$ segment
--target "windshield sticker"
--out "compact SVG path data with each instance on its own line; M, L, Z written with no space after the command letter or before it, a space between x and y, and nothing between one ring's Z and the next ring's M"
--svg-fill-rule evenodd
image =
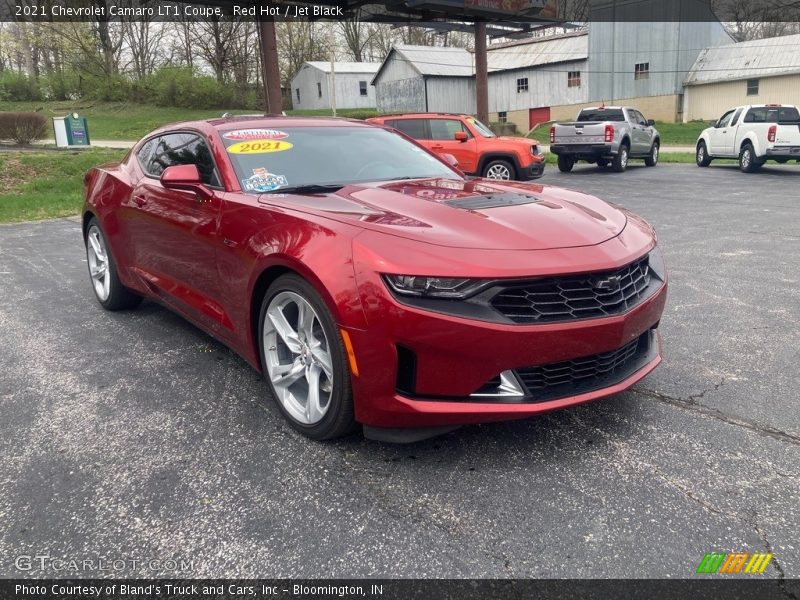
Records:
M272 140L278 140L288 137L288 133L282 131L270 129L243 129L241 130L236 130L223 133L222 136L224 139L237 141L258 140L263 140L267 139Z
M234 154L260 154L278 152L289 150L294 146L291 143L282 141L260 140L256 141L241 142L234 144L227 148L228 152Z
M264 168L257 168L253 170L253 176L242 180L242 189L246 192L269 192L284 186L288 184L286 177L282 175L278 175L270 173Z

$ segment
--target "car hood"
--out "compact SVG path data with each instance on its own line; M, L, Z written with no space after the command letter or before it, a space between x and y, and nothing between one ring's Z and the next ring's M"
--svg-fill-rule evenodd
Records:
M428 179L348 185L335 193L298 195L274 193L260 196L260 202L318 214L363 228L439 246L480 249L537 250L595 245L619 235L628 221L624 213L599 199L579 192L555 187L514 182L496 183L488 180Z
M493 139L501 141L505 144L517 145L521 147L529 147L535 145L541 145L539 141L534 139L527 138L521 137L503 136L499 136Z

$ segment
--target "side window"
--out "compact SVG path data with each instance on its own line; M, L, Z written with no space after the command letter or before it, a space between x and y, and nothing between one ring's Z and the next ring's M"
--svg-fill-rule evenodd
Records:
M436 140L454 140L455 133L461 131L466 131L459 120L451 119L432 119L429 121L431 134L429 139Z
M718 123L718 127L721 128L726 127L729 125L734 111L728 111L728 112L724 114L721 118Z
M177 165L192 164L196 165L204 183L211 186L220 187L221 185L211 153L205 141L196 134L186 133L175 133L166 135L158 138L147 166L146 171L150 175L158 178L167 167Z
M156 138L152 138L143 144L139 150L136 155L140 166L147 173L147 166L149 162L151 154L156 142Z
M415 139L427 139L426 129L425 125L426 121L423 119L399 119L394 121L392 126L409 136Z
M742 109L738 109L734 114L730 122L731 127L732 126L736 124L742 112Z
M633 112L632 110L632 115L637 124L644 126L647 126L647 122L643 115L638 111L634 110Z

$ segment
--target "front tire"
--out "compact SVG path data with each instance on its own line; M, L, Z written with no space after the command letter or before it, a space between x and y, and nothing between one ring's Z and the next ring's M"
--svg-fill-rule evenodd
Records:
M622 144L619 149L618 153L614 157L612 163L612 167L615 172L620 173L624 172L627 168L629 157L629 150L628 145Z
M93 217L89 222L85 236L86 252L90 278L95 296L104 309L113 311L136 307L142 301L142 297L125 287L120 281L117 268L117 264L111 252L110 247L97 219Z
M343 341L329 310L315 289L305 280L293 273L278 277L269 287L261 304L259 324L259 344L264 376L279 408L292 427L307 437L317 440L336 438L352 432L355 426L350 376Z
M696 163L698 167L707 167L711 164L712 160L708 153L706 145L704 141L700 141L697 146L696 153Z
M751 144L747 143L741 148L739 158L739 166L741 171L745 173L754 173L761 165L756 158L754 149Z
M558 158L558 165L559 171L566 173L571 172L574 166L575 162L573 158L567 156L563 156L559 155Z
M511 180L516 178L515 168L507 161L497 159L499 160L493 160L487 163L483 171L483 177L486 178L498 180Z
M659 159L660 145L658 141L655 141L651 149L650 154L646 157L644 162L647 167L653 167L657 165Z

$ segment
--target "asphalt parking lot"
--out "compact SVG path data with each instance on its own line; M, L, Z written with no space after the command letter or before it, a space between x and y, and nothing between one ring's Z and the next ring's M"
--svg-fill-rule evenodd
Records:
M706 551L769 551L776 556L765 577L800 577L800 352L800 166L766 167L760 174L743 175L733 166L661 165L651 170L635 164L623 176L580 165L568 176L551 167L542 182L585 190L637 211L656 225L671 275L671 293L662 323L665 362L630 393L528 421L463 428L446 436L407 446L383 445L356 437L316 444L293 433L272 405L261 378L236 355L166 309L148 301L134 312L106 313L96 303L89 285L77 218L0 226L0 523L0 577L77 575L48 569L18 572L14 557L42 552L63 559L192 559L191 577L691 577ZM119 576L170 575L140 563L112 573ZM91 568L80 576L109 574Z

